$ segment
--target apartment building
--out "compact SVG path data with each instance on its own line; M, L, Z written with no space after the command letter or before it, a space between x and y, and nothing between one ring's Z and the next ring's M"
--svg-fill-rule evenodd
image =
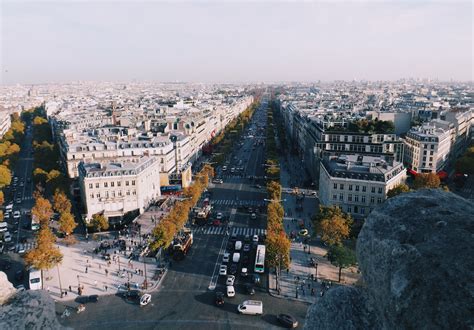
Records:
M145 156L139 158L137 162L109 162L104 164L98 163L91 163L80 162L78 169L79 173L79 184L83 205L85 209L86 221L90 220L94 214L103 213L108 219L120 219L129 212L142 213L146 207L160 196L160 166L158 158L154 157Z
M326 155L321 162L319 188L320 198L321 204L328 206L337 205L345 212L349 213L355 218L364 218L378 205L384 202L388 191L406 180L406 171L401 162L394 161L392 157L381 156L379 157L360 155Z
M0 111L0 137L1 139L10 128L11 126L11 119L10 112L8 111Z
M428 123L412 128L406 135L404 139L405 147L404 162L408 169L414 173L436 173L442 170L448 164L449 156L452 144L452 125L448 122L440 120L433 120Z

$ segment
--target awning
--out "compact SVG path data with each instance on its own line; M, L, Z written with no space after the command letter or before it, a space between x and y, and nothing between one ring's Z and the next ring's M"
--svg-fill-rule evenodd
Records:
M415 171L411 169L407 169L407 172L410 174L414 176L418 175L419 174Z
M448 177L448 173L445 171L441 171L437 173L438 176L441 180L449 178Z

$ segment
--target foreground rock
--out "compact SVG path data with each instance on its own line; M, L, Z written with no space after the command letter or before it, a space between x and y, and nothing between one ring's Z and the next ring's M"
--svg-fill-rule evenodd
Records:
M474 236L474 204L456 195L438 190L422 190L392 198L371 213L360 233L357 244L357 254L365 285L360 288L341 287L330 291L318 302L309 309L305 329L465 329L474 327L473 315L471 309L474 304L474 288L472 277L474 270L474 255L472 240Z
M47 292L42 290L36 291L24 291L13 295L7 303L0 307L0 329L64 329L59 323L55 311L55 306L54 302Z
M4 272L0 272L0 305L4 304L12 296L16 293L16 289L13 287L12 283L9 282L7 276Z

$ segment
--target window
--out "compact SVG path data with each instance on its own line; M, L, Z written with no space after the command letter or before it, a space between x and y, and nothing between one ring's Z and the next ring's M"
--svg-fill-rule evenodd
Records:
M355 188L356 188L355 191L359 191L359 185L356 185Z
M122 197L120 196L122 196L122 192L120 189L118 192L118 196Z
M366 197L364 194L361 198L361 202L364 203L366 202Z
M354 196L354 201L357 202L359 201L359 196L357 195Z
M108 187L108 183L106 182L104 182L104 187L107 188Z
M365 214L365 209L363 206L361 209L361 214Z
M92 194L94 193L90 194L90 198L94 199L92 198L94 198L94 194Z
M135 197L136 194L136 190L133 190L132 193Z
M376 189L375 191L375 187L371 187L371 192L374 193L375 193Z
M126 195L129 196L130 196L130 192L131 191L127 190Z
M340 201L343 201L344 199L344 194L342 193L340 193L339 198Z
M126 186L129 186L129 181L127 181L125 182Z
M347 208L347 212L350 213L352 212L352 206L348 206Z
M115 195L115 191L112 191L112 197L113 197L117 196Z
M362 186L362 192L366 192L366 188L368 188L366 186Z
M351 183L349 186L349 191L352 191L353 187L353 186Z
M337 200L337 195L335 194L333 194L333 200Z
M348 201L351 202L352 202L352 194L348 194Z
M334 189L337 189L337 183L334 183L333 186Z
M373 196L371 196L370 203L373 204L375 203L375 197Z
M114 187L115 186L115 182L112 181L111 183L111 187Z
M91 183L89 183L89 188L92 189L93 188L93 184Z
M121 182L119 180L117 183L118 188L119 187L121 186Z
M97 193L96 196L96 198L100 198L100 193Z
M96 188L99 188L99 183L96 183Z
M431 145L431 149L434 149L434 145Z
M109 198L109 193L107 190L105 193L105 197L108 198Z
M383 193L383 191L382 187L379 187L378 189L378 193L381 194Z
M377 203L380 204L382 203L382 198L378 197L377 199Z
M344 188L344 184L340 184L339 188L340 186L340 190L343 190Z
M133 187L135 184L135 180L131 180L133 181L131 183Z

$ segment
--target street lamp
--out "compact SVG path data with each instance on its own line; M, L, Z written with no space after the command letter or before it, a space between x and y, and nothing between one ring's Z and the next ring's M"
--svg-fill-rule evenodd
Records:
M276 200L272 199L264 199L264 201L269 202L284 202L287 200L285 199Z

